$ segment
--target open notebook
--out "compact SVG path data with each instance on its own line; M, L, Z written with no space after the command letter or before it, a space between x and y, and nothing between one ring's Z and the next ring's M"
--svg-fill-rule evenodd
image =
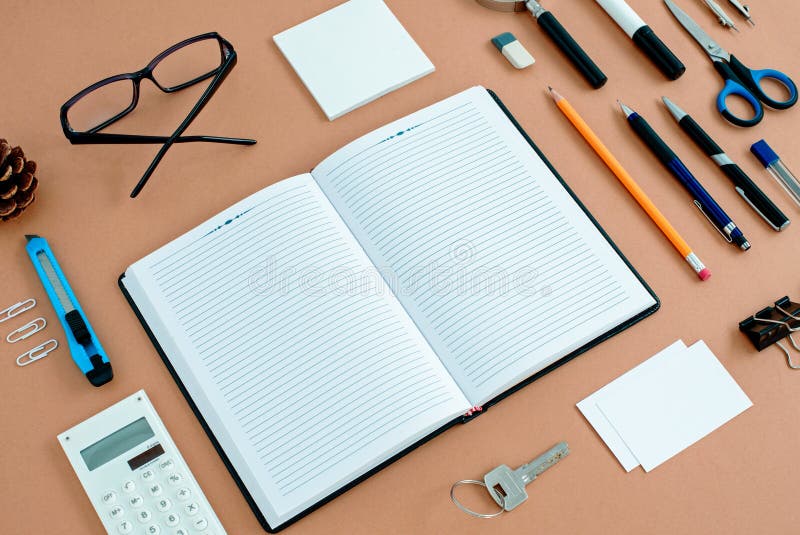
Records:
M659 302L519 128L495 95L477 86L368 134L331 155L310 173L285 179L248 197L129 267L120 280L121 286L266 530L276 530L340 493L415 446L573 356L655 311Z

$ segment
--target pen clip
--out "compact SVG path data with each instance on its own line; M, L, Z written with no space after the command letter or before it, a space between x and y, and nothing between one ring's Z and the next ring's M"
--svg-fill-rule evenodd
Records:
M694 199L693 203L700 211L713 227L728 243L732 243L732 239L723 232L706 213L703 208L700 202Z
M743 189L737 186L735 190L753 210L757 213L776 231L782 230L774 224L759 208L754 205L746 195Z

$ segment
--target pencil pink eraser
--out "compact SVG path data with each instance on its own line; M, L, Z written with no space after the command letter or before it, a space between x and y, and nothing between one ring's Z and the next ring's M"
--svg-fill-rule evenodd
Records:
M707 268L702 269L698 274L699 278L704 281L710 278L711 276L711 271Z

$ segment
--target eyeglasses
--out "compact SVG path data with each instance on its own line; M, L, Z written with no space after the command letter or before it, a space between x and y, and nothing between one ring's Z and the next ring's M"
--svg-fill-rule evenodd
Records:
M231 44L214 31L181 41L158 55L144 68L136 72L111 76L88 87L71 98L61 107L60 116L63 132L71 144L134 144L161 143L161 148L131 193L132 198L138 195L168 150L174 143L197 142L208 142L247 145L256 144L255 140L249 139L208 136L181 136L213 95L236 63L237 55ZM175 93L210 78L211 82L187 116L171 136L157 136L105 133L101 131L131 113L138 104L141 80L148 79L165 93Z

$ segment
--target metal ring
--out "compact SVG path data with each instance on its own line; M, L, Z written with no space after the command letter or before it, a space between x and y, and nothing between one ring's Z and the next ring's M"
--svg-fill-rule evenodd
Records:
M485 483L483 481L473 480L460 480L453 484L450 491L450 495L451 499L456 506L463 511L475 517L482 518L495 518L506 511L502 505L499 511L490 514L480 513L471 510L459 502L455 495L455 489L460 486L470 484L486 487Z

